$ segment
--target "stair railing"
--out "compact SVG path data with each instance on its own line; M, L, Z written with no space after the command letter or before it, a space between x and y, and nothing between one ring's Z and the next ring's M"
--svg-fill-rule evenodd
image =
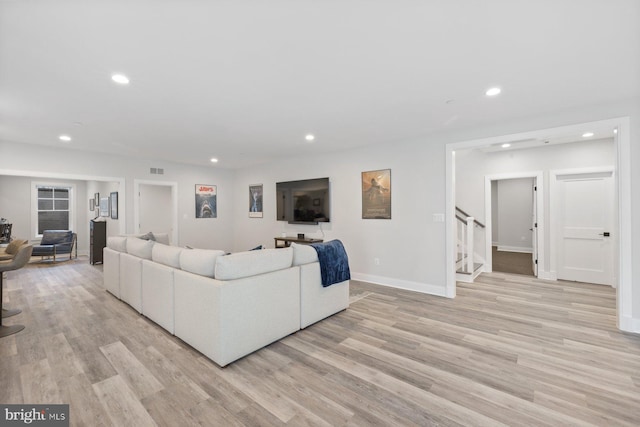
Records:
M485 225L478 221L461 209L456 206L456 217L458 226L457 229L457 238L460 246L462 258L465 262L466 266L466 271L473 274L474 268L474 227L485 228Z

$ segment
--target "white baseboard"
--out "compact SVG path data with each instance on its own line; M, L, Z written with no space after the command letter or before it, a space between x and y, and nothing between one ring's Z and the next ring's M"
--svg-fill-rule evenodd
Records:
M522 253L531 253L533 252L533 248L529 247L529 248L525 247L509 246L503 246L499 245L497 249L499 251L513 252Z
M620 330L633 333L640 334L640 319L636 318L628 317L623 317L620 321L619 328Z
M445 286L441 286L392 278L381 276L351 272L352 279L376 284L396 288L419 292L437 296L447 297Z
M538 274L538 279L547 280L551 280L555 281L558 280L557 277L557 273L552 271L540 271L539 269Z

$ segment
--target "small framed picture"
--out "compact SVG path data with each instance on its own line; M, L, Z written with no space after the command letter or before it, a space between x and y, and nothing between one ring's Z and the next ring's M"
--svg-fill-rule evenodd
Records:
M92 198L90 199L89 200L89 210L91 211L95 211L95 200L96 199Z
M101 218L102 217L108 217L109 215L109 199L108 197L104 197L100 199L99 209Z
M94 193L94 204L96 208L99 207L100 199L100 193Z
M249 218L263 218L263 185L261 184L249 185Z
M118 192L111 192L110 195L110 213L111 219L118 219Z

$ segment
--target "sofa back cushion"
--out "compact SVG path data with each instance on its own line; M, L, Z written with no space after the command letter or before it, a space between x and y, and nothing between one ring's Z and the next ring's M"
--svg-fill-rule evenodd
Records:
M53 245L63 243L68 243L72 242L73 238L73 232L69 230L43 230L43 236L40 245Z
M316 250L312 246L307 245L292 243L291 246L293 249L293 265L295 266L307 264L317 262L318 258Z
M225 252L221 250L197 249L183 249L180 254L180 268L185 271L203 276L214 277L216 259L224 254Z
M135 237L128 237L126 244L127 253L138 257L144 259L152 259L152 250L155 242L150 240L145 240Z
M127 251L126 247L127 237L121 236L109 236L111 237L107 237L107 247L115 251L120 252L126 253Z
M153 246L152 251L152 260L155 262L176 268L180 268L180 255L183 250L181 247L170 246L156 242Z
M216 260L215 273L215 278L219 280L230 280L247 277L292 267L293 251L291 247L279 249L266 249L254 251L241 252L218 257Z

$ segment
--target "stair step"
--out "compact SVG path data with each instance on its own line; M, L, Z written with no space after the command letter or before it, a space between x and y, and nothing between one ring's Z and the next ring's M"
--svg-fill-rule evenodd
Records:
M472 274L476 271L481 268L483 264L479 263L474 263L473 266L473 271L469 272L468 270L467 272L467 266L466 264L457 270L456 273L465 274Z

